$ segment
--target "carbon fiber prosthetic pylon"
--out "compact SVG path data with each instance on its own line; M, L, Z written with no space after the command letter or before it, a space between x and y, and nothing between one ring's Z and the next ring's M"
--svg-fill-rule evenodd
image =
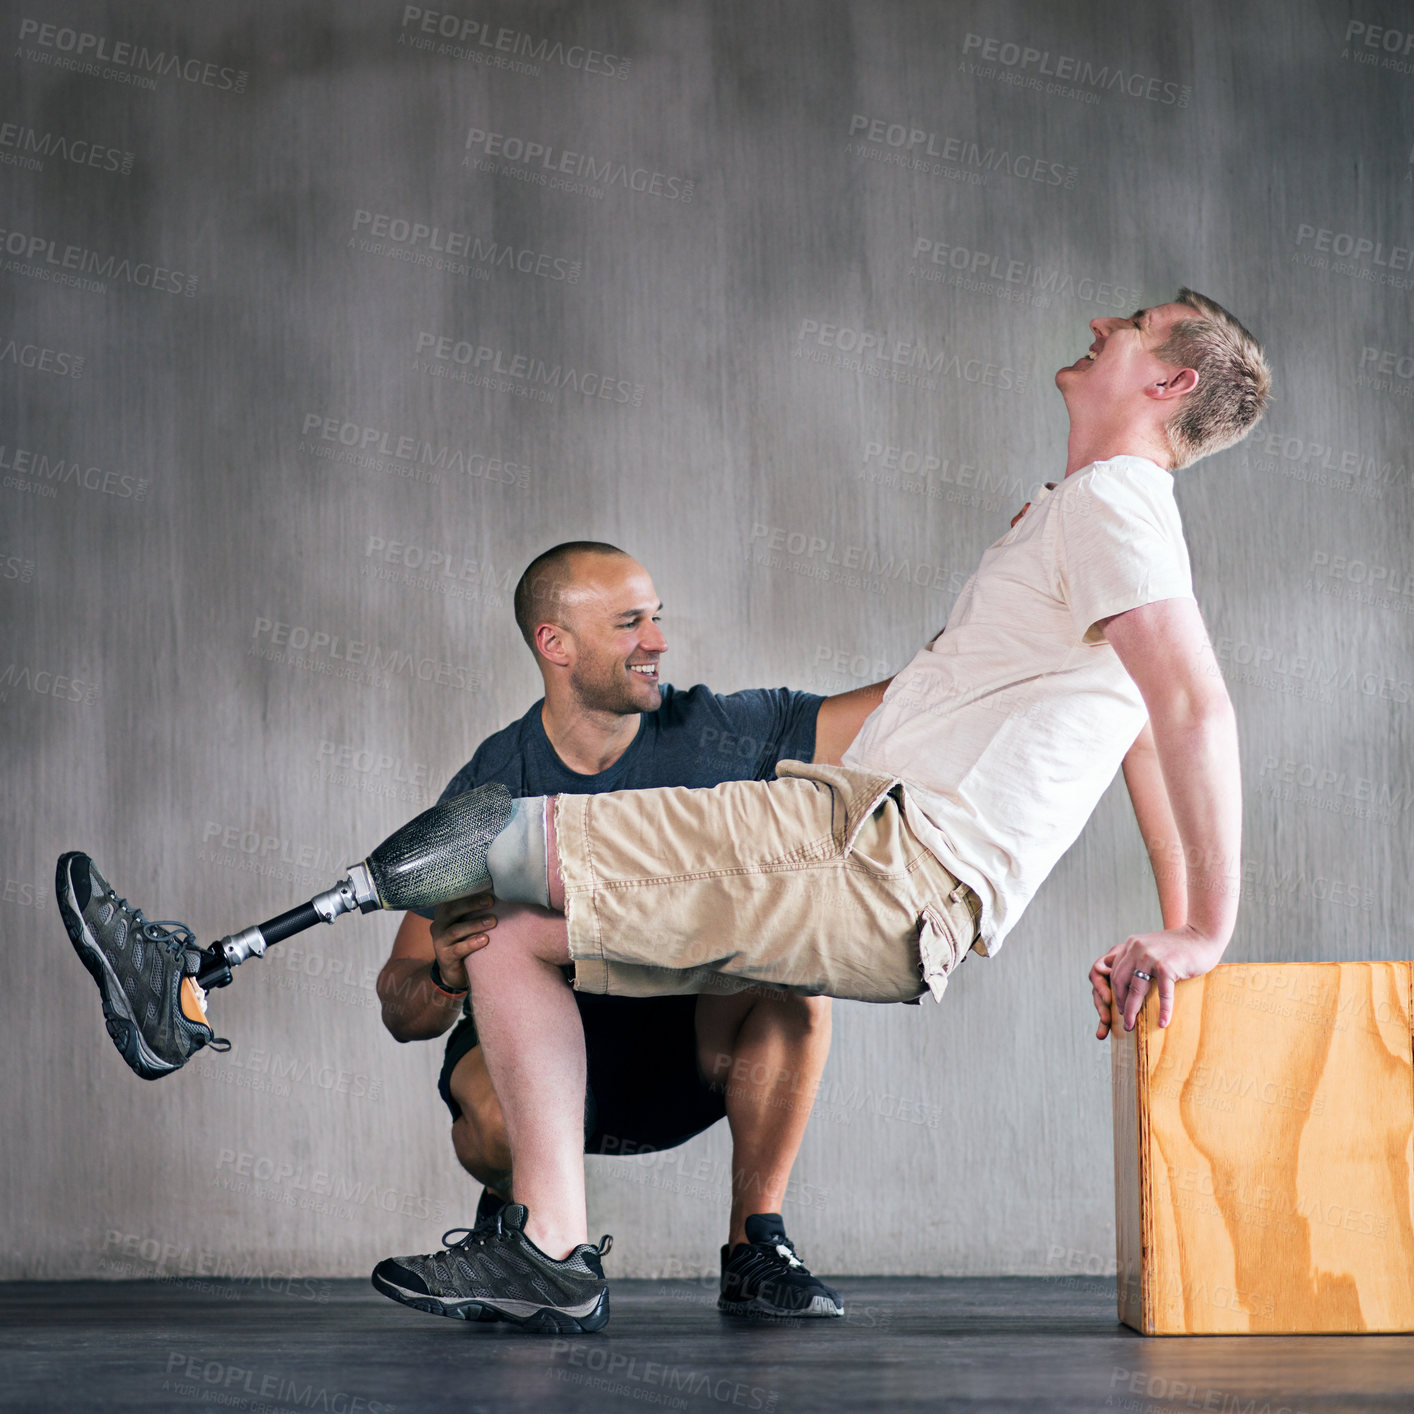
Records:
M496 781L431 807L390 835L367 858L366 863L381 906L386 909L430 908L443 901L490 889L491 881L486 865L487 849L511 817L511 796L505 787Z

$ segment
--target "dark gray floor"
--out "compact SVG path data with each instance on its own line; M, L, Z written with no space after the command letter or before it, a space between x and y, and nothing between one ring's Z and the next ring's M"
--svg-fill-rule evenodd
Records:
M0 1410L27 1412L238 1410L250 1414L416 1414L421 1411L584 1410L788 1411L905 1409L1115 1411L1138 1414L1209 1410L1223 1414L1414 1409L1414 1337L1143 1339L1115 1323L1112 1282L1102 1279L850 1279L841 1281L849 1313L843 1321L746 1327L717 1316L713 1286L691 1282L615 1282L612 1322L602 1335L555 1339L425 1316L384 1300L361 1280L0 1283Z

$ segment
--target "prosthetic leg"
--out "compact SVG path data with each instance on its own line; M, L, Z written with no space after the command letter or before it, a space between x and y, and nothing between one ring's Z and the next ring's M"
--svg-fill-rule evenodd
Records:
M228 935L201 951L202 964L196 980L204 990L224 986L232 981L232 969L251 956L263 956L269 946L323 922L332 924L338 916L356 910L365 913L383 909L402 910L431 907L443 901L490 889L491 881L485 865L488 846L512 815L510 796L503 786L493 783L437 804L404 825L377 846L363 862L350 866L347 876L314 898L266 921Z
M513 815L509 793L500 784L489 784L431 807L394 833L331 888L295 908L201 948L184 923L151 921L117 894L86 854L75 851L60 856L56 873L57 902L73 947L99 988L107 1031L127 1063L141 1078L154 1079L178 1069L200 1048L229 1049L229 1043L215 1035L205 1016L205 990L230 984L233 968L251 956L262 956L271 945L317 924L356 910L424 908L491 887L486 852Z

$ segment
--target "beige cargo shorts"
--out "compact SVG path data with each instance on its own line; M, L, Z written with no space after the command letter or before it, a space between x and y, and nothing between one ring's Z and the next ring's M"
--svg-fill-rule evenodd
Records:
M576 989L630 997L737 990L762 984L791 991L877 1002L914 1001L926 992L941 1000L948 978L977 937L980 903L921 843L904 820L900 784L888 775L796 762L780 762L775 782L729 782L709 790L669 788L557 797L555 823Z

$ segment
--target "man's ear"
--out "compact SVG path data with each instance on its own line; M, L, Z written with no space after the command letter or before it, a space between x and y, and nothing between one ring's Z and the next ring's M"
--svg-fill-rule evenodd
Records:
M1171 371L1164 380L1149 384L1145 389L1145 395L1157 399L1165 399L1188 394L1198 386L1199 376L1191 367Z
M535 630L534 639L539 655L552 664L559 666L567 666L569 659L569 650L568 635L562 627L553 623L546 622L538 625Z

